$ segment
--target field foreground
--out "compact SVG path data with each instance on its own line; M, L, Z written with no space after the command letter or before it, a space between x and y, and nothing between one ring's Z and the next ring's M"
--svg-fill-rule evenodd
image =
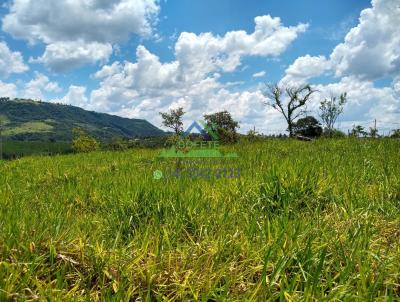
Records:
M153 179L153 171L173 169L182 165L170 159L157 160L158 150L144 150L49 157L33 157L0 163L0 300L97 301L207 301L278 300L285 301L334 299L347 301L400 300L400 140L356 140L346 139L309 142L273 140L230 147L225 151L236 151L240 157L219 165L240 168L240 178L188 178Z

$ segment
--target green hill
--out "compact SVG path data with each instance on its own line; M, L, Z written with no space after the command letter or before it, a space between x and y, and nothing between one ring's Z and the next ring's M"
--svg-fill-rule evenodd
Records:
M0 120L2 120L2 135L6 140L29 141L49 141L64 142L72 140L72 129L76 127L82 128L91 135L100 140L108 140L114 137L128 138L139 137L152 137L164 135L164 132L145 120L139 119L130 119L117 116L89 111L74 106L20 99L9 100L5 98L0 98Z

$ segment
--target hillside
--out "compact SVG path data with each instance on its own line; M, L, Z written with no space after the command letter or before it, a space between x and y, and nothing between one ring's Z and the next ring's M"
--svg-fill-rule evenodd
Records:
M0 114L2 121L2 130L3 138L10 140L45 141L71 141L72 137L72 129L76 127L80 127L96 138L103 140L107 140L116 137L130 138L139 137L162 136L164 132L145 120L124 118L117 116L89 111L74 106L20 99L11 100L5 99L0 99Z

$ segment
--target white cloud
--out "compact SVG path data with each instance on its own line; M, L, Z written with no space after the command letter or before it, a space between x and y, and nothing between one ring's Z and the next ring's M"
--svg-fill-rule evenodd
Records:
M214 35L210 33L204 33L197 35L193 33L182 32L175 45L175 54L182 72L182 76L190 77L197 80L203 78L205 74L219 70L226 72L233 72L241 63L241 57L246 56L277 56L283 53L298 36L307 29L308 24L300 24L296 26L286 27L281 24L280 18L273 18L269 15L265 16L260 16L255 18L255 29L253 33L249 34L244 31L232 31L227 33L222 37ZM186 78L181 79L186 81Z
M20 52L12 52L9 48L5 42L0 42L0 76L5 77L6 77L13 73L22 73L28 70L29 68L24 63L23 58Z
M346 36L345 41L337 46L331 54L331 60L336 72L337 76L355 75L367 79L377 79L388 75L392 75L400 72L400 28L398 24L400 17L400 8L398 0L372 0L372 8L365 9L361 13L358 25L350 30Z
M309 109L315 114L320 100L333 94L338 95L344 92L348 92L348 101L343 118L345 127L351 127L352 124L377 119L379 124L388 126L398 121L400 110L400 86L399 82L400 74L400 28L397 23L400 18L400 7L397 0L372 0L372 7L362 11L360 15L359 24L348 32L343 43L336 46L329 57L307 55L296 59L294 63L286 69L285 75L281 82L292 84L304 83L314 77L320 76L327 72L332 71L339 78L338 82L325 85L317 85L315 89L319 91ZM392 87L377 87L373 82L381 78L393 78Z
M263 77L267 74L266 73L265 71L261 71L256 73L255 73L251 76L255 78Z
M67 93L63 98L55 100L55 102L64 103L62 104L67 104L80 107L86 107L86 109L89 105L89 101L87 96L86 95L86 87L81 86L71 85L69 88Z
M5 83L1 81L0 82L0 97L4 97L15 98L17 94L17 88L15 84L11 83Z
M105 43L121 41L127 39L130 33L145 35L151 33L151 25L154 17L159 13L159 7L156 0L76 0L72 1L66 0L14 0L10 9L10 13L3 18L3 31L10 33L13 37L27 40L33 43L37 41L41 41L47 44L63 41L71 41L82 40L88 42L96 42Z
M281 81L281 83L290 84L304 84L310 79L321 75L325 72L331 68L331 64L328 59L323 56L313 56L308 55L297 58L294 63L287 68L285 72L285 77Z
M47 45L46 50L40 60L53 69L63 71L70 63L72 67L107 59L112 51L111 44L122 41L126 41L132 33L146 36L152 34L152 26L160 9L157 0L76 0L72 1L66 0L13 0L8 13L3 19L2 29L16 38L26 40L31 43L42 42ZM73 45L77 44L80 49L73 51Z
M299 58L286 70L286 74L284 80L290 82L303 82L307 81L311 78L318 76L329 70L334 70L336 77L351 76L356 76L368 80L374 80L388 76L398 75L400 72L400 28L397 21L400 20L400 7L397 0L373 0L371 8L364 9L360 15L359 24L348 32L343 43L338 44L334 49L328 59L323 56L316 57L312 57L308 55Z
M31 62L35 62L44 63L46 67L56 72L65 72L87 64L93 64L99 61L107 62L112 52L112 46L109 44L104 44L95 42L87 43L80 41L74 42L59 42L47 45L45 52L40 58L32 59Z
M338 95L344 92L348 92L348 102L345 108L342 120L346 122L349 125L362 121L370 121L376 118L381 124L392 123L398 121L398 115L400 111L400 100L396 94L395 90L390 87L376 87L372 81L362 80L354 76L352 77L344 77L339 82L325 85L317 85L315 88L319 91L316 96L313 109L317 109L317 106L322 99L330 96L331 94Z
M241 92L230 92L231 84L222 84L219 80L222 73L233 72L240 66L242 57L247 56L276 56L282 53L307 26L302 24L292 27L286 27L282 25L280 19L267 16L255 17L255 31L249 35L244 31L231 31L221 37L208 33L197 34L184 32L180 35L175 45L175 54L176 60L165 63L160 62L159 57L151 53L143 46L137 47L136 55L137 59L135 63L129 62L115 62L99 70L94 76L101 80L100 87L91 92L90 105L97 110L116 113L131 117L137 117L146 118L158 125L160 124L159 111L167 110L173 107L183 106L188 113L187 119L196 119L201 117L204 113L227 109L232 112L235 117L244 121L261 116L262 124L266 120L265 113L261 104L264 97L258 89Z
M51 82L48 77L40 73L36 72L35 74L35 78L25 84L25 87L23 93L23 97L26 98L37 100L44 100L45 98L43 94L43 92L60 92L61 88L59 87L58 83L54 82Z

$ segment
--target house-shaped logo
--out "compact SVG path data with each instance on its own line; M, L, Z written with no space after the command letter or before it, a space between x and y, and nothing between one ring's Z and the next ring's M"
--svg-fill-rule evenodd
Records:
M206 123L202 121L196 122L198 121L193 121L193 122L183 134L184 137L188 137L194 129L198 131L203 137L203 138L207 138L208 135L211 140L217 141L219 138L217 133L215 129L216 129L215 125L211 125L211 126Z
M181 136L179 140L169 149L163 149L158 157L165 158L236 158L239 156L235 153L229 153L225 154L218 150L219 142L219 137L217 133L217 128L213 123L211 125L201 121L197 122L195 120ZM193 130L197 130L203 138L201 141L197 140L192 141L189 137Z

